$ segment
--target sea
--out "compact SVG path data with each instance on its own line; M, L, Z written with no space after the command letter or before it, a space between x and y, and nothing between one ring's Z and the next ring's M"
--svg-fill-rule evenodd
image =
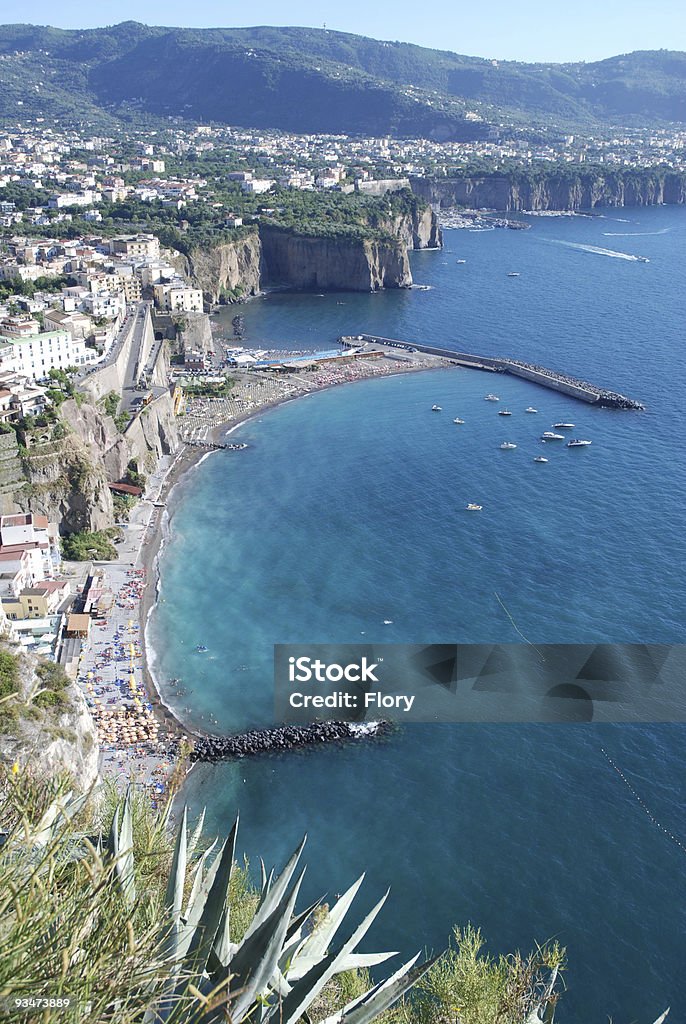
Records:
M166 700L190 726L226 733L273 722L273 645L278 642L619 642L684 643L686 622L685 437L686 209L666 208L604 210L600 216L530 217L530 230L445 230L443 249L412 254L413 279L426 288L368 294L304 294L276 292L216 314L217 325L230 338L232 316L244 316L243 343L251 348L328 349L339 335L366 332L543 364L644 401L644 413L596 409L525 381L454 368L369 380L311 395L260 415L233 433L248 449L211 454L174 490L161 566L160 598L147 627L157 679ZM193 813L206 806L209 832L226 832L240 811L239 856L279 866L307 832L305 898L333 898L365 871L357 918L391 885L391 894L366 948L437 952L446 947L454 925L478 925L492 956L557 939L569 954L557 1019L563 1023L650 1024L670 1004L672 1021L686 1020L686 729L683 724L591 725L405 725L383 740L193 768L182 792ZM542 447L538 435L557 421L573 422L576 436L593 440L589 448ZM470 501L484 506L479 514L464 512ZM483 401L494 390L501 404Z

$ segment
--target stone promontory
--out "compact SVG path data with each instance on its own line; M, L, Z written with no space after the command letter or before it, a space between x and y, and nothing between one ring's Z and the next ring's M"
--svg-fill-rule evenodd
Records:
M390 204L369 215L365 223L352 226L294 225L266 217L235 240L193 249L181 258L184 272L202 290L207 304L255 295L265 288L279 286L305 290L348 291L375 291L387 288L405 288L413 285L408 253L410 249L439 248L443 243L437 216L428 204L408 194L408 198L400 212Z

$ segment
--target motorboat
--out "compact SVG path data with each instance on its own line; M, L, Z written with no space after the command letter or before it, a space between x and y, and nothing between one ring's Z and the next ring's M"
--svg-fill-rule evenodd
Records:
M498 415L503 416L511 416L512 414L509 410L505 409L499 411Z
M510 277L518 277L521 275L517 272L508 272L507 276Z
M576 447L587 446L593 443L591 440L581 439L572 439L567 442L567 447Z
M550 440L564 440L564 436L560 434L556 433L552 431L546 431L541 435L541 439L545 441Z
M464 424L465 421L462 419L458 417L455 417L453 421L453 423L458 424Z
M485 400L489 401L493 401L495 402L500 401L499 396L494 395L489 393L485 396Z
M467 260L465 259L457 259L456 262L458 264L466 264Z
M435 404L431 406L431 411L438 412L438 411L442 411L442 407L436 404Z
M542 456L536 456L533 461L539 463L546 463L549 461L546 457Z
M482 510L482 506L478 504L473 503L469 503L466 507L466 510L473 511L480 511Z
M530 406L526 408L525 412L528 413L536 413L539 411L535 408Z
M501 450L510 450L518 448L515 443L504 441L500 446Z
M576 425L572 423L559 422L552 425L556 429L573 429Z

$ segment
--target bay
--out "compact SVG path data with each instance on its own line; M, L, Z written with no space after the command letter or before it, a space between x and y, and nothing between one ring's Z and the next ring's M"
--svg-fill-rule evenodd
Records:
M644 400L644 414L597 410L520 381L452 369L362 382L295 401L246 424L232 436L251 444L245 452L214 454L178 485L161 566L161 599L149 625L159 679L180 678L185 694L168 688L166 698L193 726L229 731L272 721L272 644L285 641L452 642L517 641L519 631L534 642L630 641L683 642L685 615L682 442L685 211L677 208L611 211L598 218L532 218L530 231L446 232L444 251L413 254L413 275L431 290L318 296L276 293L243 305L246 345L298 349L327 347L339 334L364 331L539 362ZM651 1020L670 1002L675 1019L686 1012L683 972L685 921L684 849L657 828L604 757L603 748L620 767L653 814L677 839L684 836L683 726L443 726L408 726L383 743L194 769L184 791L194 811L207 804L211 828L227 829L237 808L242 812L240 851L278 864L308 830L308 895L334 894L366 869L366 906L390 883L393 894L371 937L372 944L404 952L444 946L453 924L471 920L485 931L490 951L503 952L554 937L569 948L569 966L559 1020ZM594 439L589 449L545 449L548 464L534 464L539 432L562 420L576 423L575 435ZM514 413L505 426L484 395L493 389ZM478 517L463 512L469 500L485 506ZM505 438L518 444L512 452L498 449ZM222 313L228 332L235 307Z

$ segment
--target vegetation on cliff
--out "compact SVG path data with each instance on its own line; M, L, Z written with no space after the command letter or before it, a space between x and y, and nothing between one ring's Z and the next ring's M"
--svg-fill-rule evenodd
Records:
M295 1024L300 1020L337 1021L341 1024L416 1024L539 1024L552 1021L556 999L555 982L565 954L555 943L528 955L492 958L484 954L481 935L470 927L455 932L454 946L433 964L411 961L374 986L369 974L390 956L356 951L385 901L385 896L355 929L345 920L362 878L331 906L318 902L299 914L294 910L302 876L298 868L302 844L279 875L262 873L261 887L255 888L246 869L235 864L236 826L224 843L207 845L200 821L189 829L185 811L173 835L169 825L169 805L161 814L152 811L145 797L129 793L122 803L110 788L97 805L86 797L72 799L63 782L39 780L24 771L1 777L0 827L7 839L0 848L0 891L8 895L0 903L0 999L11 1000L45 994L72 999L70 1009L46 1009L42 1021L70 1020L132 1024L146 1019L178 1023L261 1020ZM36 1019L31 1010L16 1009L16 1020Z

